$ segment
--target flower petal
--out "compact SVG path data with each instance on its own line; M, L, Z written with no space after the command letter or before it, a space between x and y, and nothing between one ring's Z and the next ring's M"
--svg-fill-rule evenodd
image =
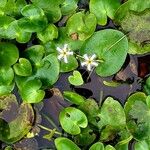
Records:
M64 57L63 54L60 54L60 56L59 54L57 58L60 60Z
M64 44L64 49L67 49L68 48L68 44Z
M63 50L59 47L56 48L58 52L62 52Z
M81 66L84 67L82 66L87 66L87 62L85 61L86 62L81 62Z
M93 60L97 57L96 54L93 54L90 59L91 60Z
M97 67L98 65L99 64L93 61L92 63L91 61L91 65Z
M67 56L64 56L64 62L67 63L68 63L68 61Z
M85 55L84 53L83 58L88 61L89 59L88 55L86 53Z
M91 67L92 69L91 64L88 64L87 66L87 70L90 71L91 71Z
M68 51L67 54L68 55L73 55L73 52L72 51Z

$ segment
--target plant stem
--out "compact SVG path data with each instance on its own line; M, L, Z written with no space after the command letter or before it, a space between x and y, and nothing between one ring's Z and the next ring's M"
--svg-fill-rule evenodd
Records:
M119 142L117 145L122 145L126 144L132 140L133 136L131 135L130 137L124 140Z
M42 125L38 124L39 127L47 131L52 132L53 130L46 127ZM61 135L63 134L57 131L55 131L55 134Z

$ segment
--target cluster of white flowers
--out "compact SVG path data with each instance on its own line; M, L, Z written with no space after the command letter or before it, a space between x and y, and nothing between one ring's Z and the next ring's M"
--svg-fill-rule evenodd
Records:
M94 54L91 56L86 55L88 54L84 54L82 58L85 60L82 62L81 61L81 66L86 66L88 71L90 71L94 68L98 66L98 61L96 61L96 55ZM62 60L63 59L65 63L68 63L68 58L70 55L74 55L73 54L72 50L71 52L68 46L68 44L66 44L62 47L64 48L57 47L57 50L59 54L58 57L59 60Z

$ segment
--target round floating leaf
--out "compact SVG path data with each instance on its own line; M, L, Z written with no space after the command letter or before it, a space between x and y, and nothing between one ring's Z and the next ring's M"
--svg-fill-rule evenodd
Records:
M25 15L25 17L18 20L18 24L20 28L27 32L39 32L43 30L47 25L47 18L46 18L42 9L32 4L28 5L26 5L22 10L21 12L24 17Z
M14 73L12 68L10 67L0 67L0 85L10 85L12 82L14 78Z
M99 142L98 142L94 144L88 149L91 150L104 150L104 146L103 143Z
M149 76L146 80L146 81L143 87L145 87L143 89L146 94L149 95L150 95L150 78Z
M20 28L26 32L39 32L43 30L47 25L47 21L46 17L42 16L44 17L32 18L28 19L30 18L22 18L18 20L18 24Z
M72 107L68 107L66 108L60 112L59 118L60 122L61 125L64 130L68 133L74 135L80 134L81 130L80 128L86 128L88 123L87 118L83 112L78 109Z
M129 97L125 105L125 110L127 118L127 126L130 132L133 136L135 139L139 140L143 140L149 137L150 131L150 124L149 119L150 121L150 115L149 117L150 110L146 103L146 96L145 94L141 92L137 92Z
M6 32L7 37L11 39L17 38L15 39L20 43L25 43L29 41L31 37L31 33L27 32L25 32L25 31L20 29L18 25L18 21L16 20L12 22L11 22Z
M148 139L149 140L140 141L136 142L134 146L134 150L149 150L150 146L150 140Z
M55 145L57 149L58 150L81 150L75 143L68 139L63 137L58 137L60 138L55 139Z
M110 97L108 97L104 102L101 108L100 115L99 127L100 129L108 125L109 126L110 126L114 129L115 129L119 130L124 128L126 125L126 119L125 114L123 108L119 102Z
M21 105L18 111L17 117L8 123L8 126L3 126L1 123L0 126L1 133L0 138L0 140L6 143L11 144L16 142L23 138L27 133L31 130L34 119L34 113L31 105L29 104L21 104ZM0 99L0 103L4 102L3 101L3 99L8 99L9 101L9 97L11 98L11 96L10 96L8 97L4 97ZM8 109L10 105L8 105L7 108L5 108L6 110ZM16 101L16 98L13 100ZM3 106L5 107L5 105Z
M15 84L13 83L9 85L0 85L0 96L9 95L12 91L14 88Z
M83 84L84 82L82 78L82 76L79 71L73 71L73 75L69 76L68 79L70 83L71 84L77 86L79 86Z
M79 0L65 0L61 7L61 11L63 15L68 15L72 13L74 13L78 6L77 5L77 4Z
M119 7L120 5L120 1L118 0L90 0L90 12L94 14L95 14L95 15L97 18L98 24L101 25L106 25L107 23L107 16L112 19L113 19L116 11Z
M128 41L124 34L122 32L115 30L110 29L106 29L106 30L99 31L94 33L94 35L84 43L81 49L81 54L87 54L91 55L95 54L97 55L97 59L103 60L104 61L97 66L99 67L96 67L96 73L99 75L104 77L112 75L116 73L122 66L126 58L128 49Z
M40 89L42 85L41 81L39 80L35 80L37 79L28 81L25 83L24 84L20 92L22 98L24 102L31 103L38 103L43 100L44 96L45 96L45 92L42 90L40 90Z
M37 70L34 76L36 78L40 79L42 83L45 88L48 87L52 86L58 79L59 75L59 63L57 58L55 54L51 54L49 55L44 58L43 59L41 63L42 63L41 67L37 68Z
M26 17L28 17L32 19L32 18L37 17L44 16L44 13L42 9L32 4L28 4L30 5L26 5L21 11L22 15Z
M10 36L7 32L9 31L7 31L9 27L9 26L15 19L9 16L2 15L4 16L0 16L0 36L4 38L8 38L13 39L14 37L15 36L11 34Z
M145 41L150 41L150 28L149 26L150 22L148 18L149 18L150 14L150 10L146 10L146 11L139 13L137 13L130 11L126 14L126 16L120 23L120 25L123 31L127 33L128 33L129 43L130 41L129 48L129 53L134 54L141 54L146 53L150 51L150 44Z
M115 22L119 24L125 17L126 19L126 15L130 12L128 11L141 12L145 10L145 9L150 8L150 1L144 0L143 1L139 0L133 1L135 0L129 0L123 4L119 7L119 10L118 8L115 14L115 17L114 18Z
M76 58L74 57L76 56L69 56L68 59L68 63L66 63L63 61L60 62L60 72L68 72L73 70L77 68L78 66L78 62Z
M1 59L0 64L2 66L10 66L14 64L18 59L19 55L18 49L14 44L8 43L0 43L0 61Z
M41 65L40 64L42 60L43 56L44 58L45 51L43 46L41 45L35 45L33 46L32 46L28 48L24 51L24 56L37 66L37 67Z
M32 67L30 61L24 58L20 58L19 61L19 63L16 63L13 67L16 74L20 76L28 76L32 74Z
M80 134L76 135L74 138L75 143L80 146L86 146L86 147L92 144L96 138L96 134L94 133L92 129L89 128L91 127L87 127L87 128L82 129Z
M46 15L48 19L51 23L54 23L60 20L61 16L62 16L60 8L60 5L62 5L64 0L56 0L58 1L54 0L41 0L43 1L39 0L31 0L34 4L35 5L36 5L44 10L44 12Z
M108 144L105 148L105 150L116 150L113 146L109 145Z
M86 14L83 12L79 12L75 14L70 17L67 22L66 29L67 27L67 32L68 36L73 36L73 34L77 34L76 35L79 40L85 40L89 38L94 32L96 27L96 19L95 15L87 13Z
M46 29L42 31L37 33L38 38L44 43L46 43L51 40L56 39L58 36L58 31L57 27L53 24L50 24Z
M74 92L68 91L64 91L63 94L64 98L69 101L73 103L73 104L80 105L85 102L85 99L81 96L78 94Z

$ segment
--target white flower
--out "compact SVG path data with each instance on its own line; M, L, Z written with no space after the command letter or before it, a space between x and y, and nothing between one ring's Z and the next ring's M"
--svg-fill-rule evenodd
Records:
M86 55L88 54L84 54L83 57L85 61L81 63L81 66L86 66L88 71L89 71L93 70L91 69L97 67L98 65L98 64L95 59L96 57L96 55L94 54L91 56Z
M74 52L70 51L69 47L68 49L68 44L65 44L63 48L57 47L57 50L59 54L58 57L59 60L62 60L63 59L65 63L68 63L68 58L67 57L74 54L72 53Z

